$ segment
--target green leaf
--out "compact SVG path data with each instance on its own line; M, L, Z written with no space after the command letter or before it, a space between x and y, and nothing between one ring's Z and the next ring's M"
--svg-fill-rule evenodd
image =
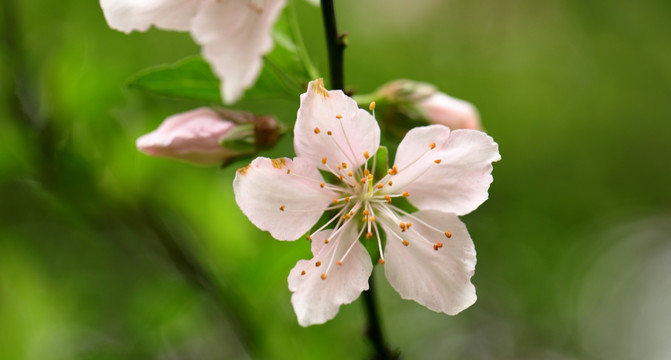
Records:
M137 89L164 96L197 100L202 100L216 102L221 102L221 97L219 87L219 80L213 73L209 65L199 56L193 56L177 62L178 63L160 65L146 69L132 76L127 82L127 86L132 89Z

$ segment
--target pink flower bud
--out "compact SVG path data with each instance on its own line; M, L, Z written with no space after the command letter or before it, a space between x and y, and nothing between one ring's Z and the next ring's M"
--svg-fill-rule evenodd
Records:
M231 121L224 119L214 110L203 107L168 117L156 130L137 139L136 146L141 151L152 156L172 158L202 165L210 165L221 164L238 155L238 152L225 148L220 145L223 138L237 126Z
M427 120L435 124L441 124L447 126L451 129L469 129L482 130L479 115L477 109L470 103L466 101L452 97L441 92L435 92L435 93L417 103L417 107Z

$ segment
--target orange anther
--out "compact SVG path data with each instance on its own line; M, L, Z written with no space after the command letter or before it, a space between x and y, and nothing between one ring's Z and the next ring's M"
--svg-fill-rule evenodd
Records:
M380 258L378 262L380 263L378 264L384 265L385 262L384 259Z
M337 119L342 119L343 116L339 114L337 115L336 116Z
M327 158L325 157L321 159L322 164L326 164L327 162Z
M324 272L321 276L322 281L323 280L326 280L327 276Z
M280 205L280 210L283 211L285 210L285 206L283 204L281 207Z
M406 191L403 191L402 194L404 197L408 197L409 195L410 194Z
M445 233L444 233L447 238L451 238L452 237L452 233L449 231L445 231Z
M323 188L325 187L325 183L323 181L321 184L320 182L320 187Z
M328 135L332 135L332 131L328 130L327 133Z
M376 187L379 189L381 189L384 185L385 184L379 183L378 183Z
M319 267L321 265L321 261L317 261L315 264L316 267Z
M329 243L329 239L325 239L324 244L328 244Z
M371 239L373 235L372 232L368 232L366 235L366 239Z
M369 159L370 155L368 151L365 151L363 154L363 156L366 158L364 159Z
M347 168L347 163L343 162L342 165L343 168Z
M337 260L336 263L338 266L342 266L342 261L341 260Z
M430 143L429 145L430 149L434 149L436 146L436 144L434 143Z
M391 203L392 201L390 195L385 195L384 197L387 203Z
M441 163L441 159L438 159L434 160L434 163L439 164Z
M409 242L405 239L403 239L402 242L403 245L407 247L409 244Z
M314 130L315 135L316 134L319 134L321 131L317 126Z
M301 273L301 275L305 275L307 273L303 270Z
M371 102L369 106L369 110L372 111L375 109L376 104L373 100L373 102Z

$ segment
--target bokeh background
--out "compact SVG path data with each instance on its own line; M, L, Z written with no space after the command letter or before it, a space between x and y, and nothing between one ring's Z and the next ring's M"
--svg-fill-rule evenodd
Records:
M442 91L477 104L488 132L499 143L503 161L495 163L489 201L464 219L477 246L478 264L474 280L479 298L475 305L455 317L434 313L413 302L401 300L376 268L375 275L384 330L389 342L408 359L667 359L671 357L671 45L671 2L661 0L447 1L336 1L340 30L350 33L346 59L346 84L359 92L367 92L392 79L407 78L435 83ZM141 69L199 53L188 34L154 30L127 35L108 29L97 1L2 1L0 62L0 359L364 359L371 351L363 333L365 322L361 300L342 307L337 317L324 325L300 328L292 311L286 277L297 260L310 256L307 242L280 243L250 224L234 203L231 181L242 160L225 169L195 167L138 153L133 142L170 115L202 104L153 96L124 88L125 79ZM310 54L325 75L326 59L319 10L299 0L296 5ZM298 98L248 102L237 105L260 114L272 113L287 124L295 120ZM267 156L293 155L289 135Z

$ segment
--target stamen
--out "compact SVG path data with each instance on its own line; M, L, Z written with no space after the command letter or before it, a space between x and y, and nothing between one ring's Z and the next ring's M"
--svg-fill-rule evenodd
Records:
M342 166L343 168L347 168L347 163L343 162L342 161Z
M392 166L392 168L388 170L388 174L390 175L394 175L398 174L398 170L396 165Z
M316 267L319 267L321 265L321 261L317 261L315 264Z
M321 279L323 280L326 280L327 276L326 273L324 273L321 275Z
M337 260L336 263L338 266L342 266L342 261L341 260Z
M403 245L407 247L409 244L409 242L405 239L403 239L402 242Z
M382 183L378 183L377 186L378 189L380 189L385 185Z
M437 251L438 249L443 247L443 243L439 241L438 243L437 241L437 243L433 245L434 250Z
M372 232L368 232L366 235L366 239L371 239L373 235Z
M279 209L282 211L286 210L285 209L285 206L283 205L281 205Z
M321 182L320 185L321 188L324 188L325 187L325 183L323 182Z
M289 169L287 169L287 174L290 174L291 172L291 170Z
M408 191L403 191L402 194L404 197L408 197L409 195Z
M315 135L316 134L319 134L321 131L317 126L314 130Z
M302 271L301 272L301 276L304 276L306 273L306 271L304 270Z
M379 262L380 265L384 265L385 262L384 259L380 258L378 262Z
M347 202L350 202L350 197L349 196L345 198L346 203Z
M327 158L325 157L321 159L322 164L326 164L327 162Z
M441 159L438 159L434 160L434 163L439 164L441 163Z
M388 194L384 196L384 197L387 202L387 203L391 203L391 201L392 201L390 196Z
M310 235L308 235L310 234L306 235L306 240L311 241L312 239Z
M452 237L452 233L449 231L445 231L444 233L447 238L451 238Z
M369 108L370 111L374 111L375 107L376 107L376 103L374 101L370 103Z
M337 115L336 116L337 119L342 119L342 115L339 114Z
M352 171L348 171L347 175L350 177L354 176L353 175L353 172Z
M436 144L434 143L430 143L429 145L430 149L434 149L436 146Z
M388 183L389 186L392 186L393 184L394 183L390 180Z
M366 160L369 159L370 155L368 151L364 151L363 156L364 154L364 157Z
M330 137L332 135L332 131L328 130L327 133Z

